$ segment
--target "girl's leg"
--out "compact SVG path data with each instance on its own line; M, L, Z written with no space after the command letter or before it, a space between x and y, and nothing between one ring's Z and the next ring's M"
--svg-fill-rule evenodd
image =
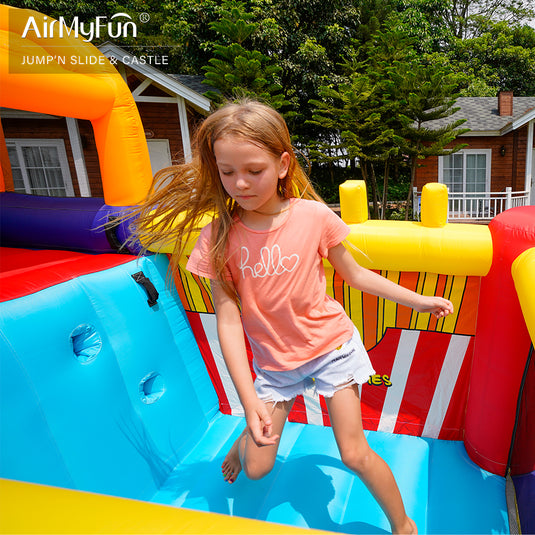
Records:
M383 459L376 454L369 446L365 437L362 424L359 393L357 385L353 385L336 392L332 398L326 398L330 419L343 463L359 476L383 509L389 520L393 533L417 533L417 528L415 524L406 514L400 492L390 469Z
M222 465L222 472L225 480L232 484L235 481L239 473L243 468L246 474L249 479L260 479L269 473L274 465L278 448L278 444L266 446L257 446L246 428L237 439L227 454ZM289 413L293 404L294 400L275 403L271 402L265 402L272 415L273 435L281 435Z

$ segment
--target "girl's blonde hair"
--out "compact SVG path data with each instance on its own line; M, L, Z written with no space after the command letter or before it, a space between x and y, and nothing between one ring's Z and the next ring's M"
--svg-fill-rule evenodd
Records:
M320 200L295 155L286 123L280 114L269 106L256 101L248 99L224 105L206 118L195 133L192 162L163 169L156 174L151 191L143 204L134 214L133 232L135 237L140 240L145 250L158 248L158 244L174 243L171 258L171 269L176 269L184 248L192 233L205 224L207 215L214 218L211 242L210 260L219 282L229 295L235 295L225 277L226 252L229 233L239 206L227 193L221 183L213 149L215 141L225 136L237 137L260 147L278 158L286 151L290 156L290 163L287 175L279 180L278 193L281 198L299 197Z

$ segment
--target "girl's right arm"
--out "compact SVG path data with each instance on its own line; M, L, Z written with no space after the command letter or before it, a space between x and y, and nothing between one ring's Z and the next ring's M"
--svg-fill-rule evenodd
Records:
M237 392L244 409L248 428L253 439L258 445L274 445L280 436L272 436L272 420L266 405L258 397L254 388L246 351L245 338L239 309L237 303L228 295L217 281L211 279L211 286L216 314L218 336L224 359Z

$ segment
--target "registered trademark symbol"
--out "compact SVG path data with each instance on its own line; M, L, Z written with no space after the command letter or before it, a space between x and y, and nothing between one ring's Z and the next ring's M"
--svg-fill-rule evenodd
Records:
M139 15L139 19L142 23L146 23L150 20L150 16L148 13L144 12Z

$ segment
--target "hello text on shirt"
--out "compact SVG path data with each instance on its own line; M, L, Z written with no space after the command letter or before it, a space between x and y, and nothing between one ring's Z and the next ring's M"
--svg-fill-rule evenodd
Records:
M260 260L255 263L249 264L250 258L250 253L248 248L244 246L241 247L241 254L239 268L244 279L247 273L254 278L262 278L270 276L277 276L287 272L291 272L295 270L300 260L299 255L295 253L288 256L282 255L279 244L274 244L271 248L263 246L260 250Z

